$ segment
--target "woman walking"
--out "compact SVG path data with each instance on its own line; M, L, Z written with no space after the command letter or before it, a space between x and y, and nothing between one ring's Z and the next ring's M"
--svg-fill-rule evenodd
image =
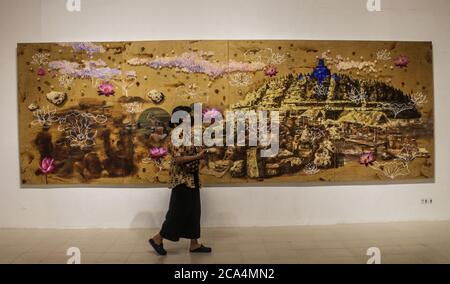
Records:
M170 169L170 175L169 186L172 190L168 210L160 231L148 241L158 255L166 255L167 253L163 246L163 240L177 241L181 238L190 239L190 253L207 253L211 252L211 248L205 246L198 242L200 235L200 220L201 212L200 193L199 166L200 160L205 159L205 151L193 146L175 146L170 142L169 149L172 159ZM186 106L179 106L173 109L172 115L178 111L184 111L191 115L191 108Z

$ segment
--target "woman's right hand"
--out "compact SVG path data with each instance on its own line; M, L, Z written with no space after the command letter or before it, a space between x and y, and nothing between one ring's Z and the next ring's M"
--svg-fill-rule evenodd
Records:
M197 156L197 159L201 160L205 158L206 156L206 152L205 150L201 150L198 154L197 152L196 158Z

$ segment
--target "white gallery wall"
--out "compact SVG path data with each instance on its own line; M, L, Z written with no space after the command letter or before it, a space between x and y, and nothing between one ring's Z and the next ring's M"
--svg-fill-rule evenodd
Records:
M18 147L16 42L107 41L177 39L300 39L353 40L409 40L432 41L434 50L435 119L436 170L434 183L383 185L351 185L301 187L228 187L206 188L202 189L202 223L206 226L263 226L428 220L450 219L450 21L450 0L381 0L382 12L369 12L366 8L366 0L151 0L81 0L81 12L66 11L66 0L0 0L0 183L0 227L70 228L75 227L159 227L167 208L170 191L164 188L68 188L37 189L20 188ZM432 199L432 204L423 205L421 199Z

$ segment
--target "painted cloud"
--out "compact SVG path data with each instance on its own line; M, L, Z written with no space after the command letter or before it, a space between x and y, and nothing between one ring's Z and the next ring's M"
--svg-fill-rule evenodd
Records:
M202 73L215 78L229 73L238 72L251 72L263 70L266 66L266 64L262 62L240 62L232 60L224 63L217 63L209 61L200 56L194 52L185 52L178 56L165 57L153 59L141 58L133 58L127 61L129 65L146 65L153 69L168 68L177 68L185 72L194 73Z
M76 52L85 52L91 55L97 53L103 53L106 51L104 47L102 45L96 44L89 42L75 42L73 43L62 43L58 45L63 46L70 46Z
M123 73L118 69L106 67L106 64L102 60L92 61L83 61L83 64L75 62L71 62L66 60L58 60L56 61L51 61L48 65L50 69L58 70L60 74L64 75L68 75L75 78L91 78L106 79L110 79L116 76L119 76Z

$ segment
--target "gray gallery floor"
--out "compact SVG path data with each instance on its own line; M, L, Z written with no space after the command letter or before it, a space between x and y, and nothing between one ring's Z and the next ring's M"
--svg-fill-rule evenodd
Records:
M213 253L209 255L193 255L188 253L188 240L183 240L177 243L164 242L169 255L163 257L157 256L148 246L147 239L156 230L144 229L70 229L65 230L41 229L0 229L0 263L66 263L67 259L66 252L69 247L78 247L81 251L81 263L236 263L366 263L369 258L366 254L368 247L378 247L381 251L381 263L450 263L450 221L440 221L438 222L412 222L396 223L282 227L204 228L202 242L213 247Z

